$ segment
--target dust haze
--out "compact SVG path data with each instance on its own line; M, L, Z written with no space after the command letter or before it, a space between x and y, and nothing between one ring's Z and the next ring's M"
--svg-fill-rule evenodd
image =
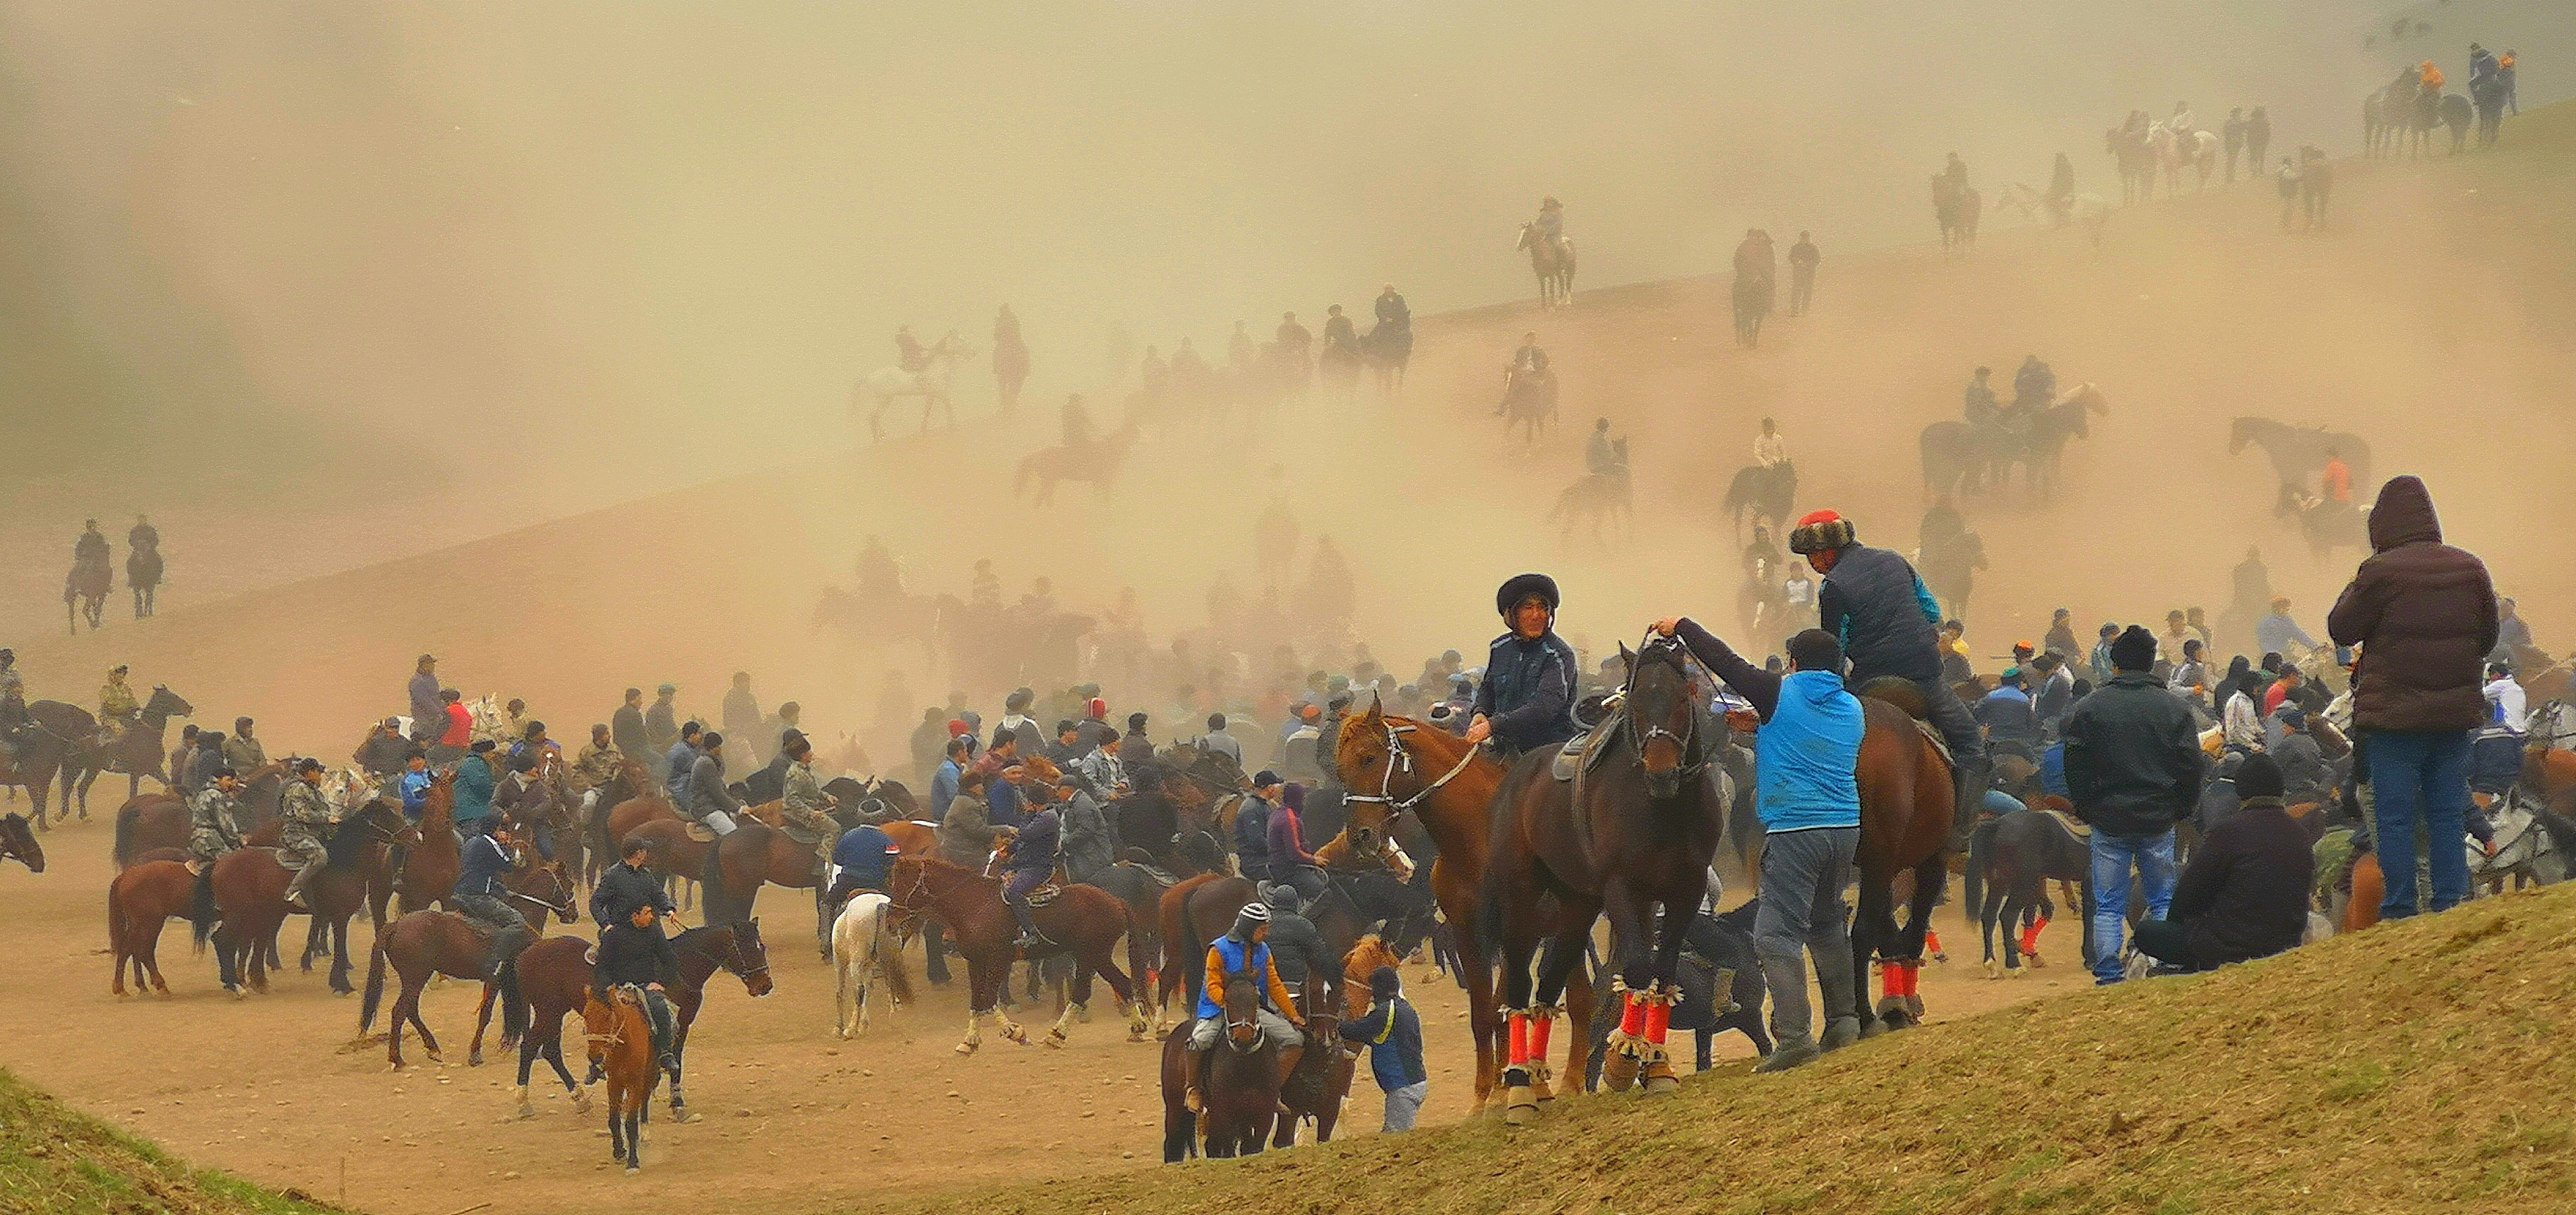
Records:
M816 634L809 608L872 533L890 542L916 591L963 594L970 563L990 556L1013 597L1047 574L1069 607L1098 610L1133 585L1156 641L1203 622L1212 579L1257 597L1249 530L1280 465L1305 536L1332 535L1357 575L1357 631L1393 670L1486 638L1491 585L1524 566L1567 581L1567 627L1598 655L1654 614L1729 618L1736 544L1714 506L1761 416L1779 416L1806 476L1799 501L1855 514L1866 539L1911 547L1917 430L1953 413L1968 367L2041 353L2067 382L2097 382L2115 410L2072 455L2066 501L1971 508L1995 561L1969 611L1975 641L1997 650L2065 604L2086 621L2220 599L2225 566L2258 542L2312 624L2353 555L2311 561L2269 512L2268 470L2224 449L2226 418L2247 412L2355 429L2428 475L2453 530L2527 584L2560 576L2566 543L2516 523L2557 490L2461 441L2463 408L2537 451L2568 436L2550 402L2569 371L2566 219L2406 169L2348 174L2339 231L2300 242L2276 234L2266 184L2115 214L2103 254L1994 216L1976 258L1946 265L1931 251L1926 178L1956 149L1982 186L2045 181L2053 152L2072 156L2082 190L2118 197L2101 132L2133 108L2269 106L2278 150L2357 151L2359 98L2403 61L2456 58L2471 37L2524 51L2526 109L2559 95L2548 67L2576 48L2576 16L2501 2L2419 6L2434 33L2391 46L2385 27L2415 7L2317 1L2226 7L2150 4L1888 6L1320 4L1279 12L1190 4L766 6L17 6L3 16L0 253L9 269L0 374L11 417L8 623L41 636L79 518L154 511L173 557L164 618L32 652L40 693L79 695L103 657L330 737L386 705L415 651L441 649L459 682L599 717L622 685L678 676L707 693L736 665L862 729L891 671L926 701L948 680L916 655ZM1387 281L1409 296L1422 340L1399 399L1312 397L1262 424L1152 427L1111 491L1038 507L1012 492L1012 466L1058 436L1056 404L1081 391L1107 430L1134 382L1112 384L1109 335L1221 357L1229 326L1366 306ZM896 326L984 345L1000 302L1021 314L1035 365L1019 414L998 419L981 358L958 379L959 433L868 443L851 385L892 360ZM1825 247L1817 314L1735 349L1717 273L1747 226ZM1544 521L1597 414L1637 445L1638 528L1603 547ZM1510 346L1537 329L1566 381L1564 426L1525 449L1486 418ZM1633 283L1541 317L1512 236L1544 193L1565 199L1586 290Z

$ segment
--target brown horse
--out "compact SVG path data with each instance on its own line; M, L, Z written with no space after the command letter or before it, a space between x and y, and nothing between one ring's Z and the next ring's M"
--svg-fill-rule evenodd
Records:
M1859 875L1859 902L1852 928L1855 1009L1864 1037L1920 1022L1920 1005L1916 989L1930 917L1946 880L1955 801L1950 758L1924 729L1925 712L1919 689L1909 681L1881 678L1860 689L1866 725L1857 763L1862 833L1855 860ZM1908 919L1900 929L1894 917L1894 883L1899 872L1913 873ZM1884 997L1874 1015L1869 999L1869 971L1874 957L1883 959Z
M1229 930L1241 909L1259 897L1254 883L1242 877L1219 874L1201 874L1183 880L1163 893L1157 909L1160 936L1167 944L1168 961L1160 970L1156 1003L1159 1009L1168 1007L1172 994L1180 994L1185 1009L1194 1007L1203 984L1208 943Z
M1546 1042L1569 979L1582 968L1594 924L1608 914L1623 996L1620 1028L1611 1035L1603 1078L1612 1090L1626 1090L1642 1072L1648 1093L1678 1086L1665 1047L1687 917L1701 902L1729 805L1710 766L1726 745L1725 726L1699 710L1686 649L1677 641L1657 637L1636 653L1620 648L1629 672L1616 710L1593 737L1577 780L1554 780L1552 748L1524 756L1513 768L1499 797L1480 913L1502 950L1502 1000L1512 1023L1505 1074L1507 1121L1518 1125L1534 1118L1547 1080ZM1591 994L1570 992L1571 1041L1588 1050Z
M1469 960L1459 975L1467 992L1471 1035L1477 1050L1474 1110L1481 1111L1490 1097L1501 1044L1502 1023L1494 999L1493 976L1476 914L1489 853L1490 807L1506 773L1502 764L1443 728L1388 714L1374 700L1366 714L1345 718L1336 741L1335 763L1350 790L1377 789L1375 794L1352 792L1347 798L1350 816L1341 840L1343 848L1363 857L1383 854L1392 839L1392 822L1407 810L1415 813L1439 850L1430 875L1435 898L1453 935L1459 958ZM1568 1044L1569 1074L1579 1063L1580 1037Z
M454 774L451 770L434 773L425 795L417 845L407 849L400 872L394 878L392 890L405 914L439 906L451 906L453 888L461 873L461 857L453 826ZM384 900L378 899L372 911L378 923L385 922Z
M246 846L218 858L212 867L211 884L222 927L214 928L211 918L196 921L197 940L213 935L222 987L238 997L245 982L253 991L266 992L269 947L285 918L294 911L283 897L294 875L269 847ZM337 825L328 842L324 871L309 883L304 893L314 924L329 931L333 961L327 980L335 994L350 994L347 928L350 917L365 904L373 860L394 843L414 844L419 837L393 805L372 799Z
M970 1055L980 1047L982 1021L992 1016L1005 1040L1026 1044L1026 1031L996 1007L1016 956L1017 921L1000 897L1001 881L934 858L905 856L898 859L888 885L898 939L911 936L923 919L935 916L947 929L949 944L967 960L970 992L968 1030L956 1052ZM1145 1003L1115 960L1116 943L1130 927L1126 906L1113 896L1088 885L1065 885L1052 902L1033 908L1033 920L1049 943L1026 953L1033 960L1069 953L1075 962L1071 1000L1048 1033L1048 1045L1062 1046L1069 1026L1085 1012L1095 974L1109 984L1129 1019L1130 1041L1148 1041ZM888 966L900 965L900 954L888 958Z
M711 924L734 924L752 918L756 896L764 882L820 892L814 848L796 842L779 829L746 814L734 830L717 840L701 842L690 837L688 824L676 818L648 820L621 838L644 840L649 850L651 869L667 878L694 878L705 890L704 919ZM828 949L828 919L822 921L823 942Z
M27 866L32 873L42 874L45 868L45 859L30 822L25 816L13 812L0 816L0 858L15 858Z
M478 1018L487 1017L492 999L510 986L485 971L485 958L490 949L490 936L453 912L421 910L405 914L377 934L361 1005L359 1033L364 1040L381 1005L388 964L399 974L402 988L389 1014L388 1059L394 1070L403 1066L400 1048L402 1028L407 1022L420 1034L426 1052L436 1062L440 1057L436 1039L419 1012L419 995L435 973L484 985ZM572 887L558 865L530 866L503 878L503 884L517 899L541 905L568 923L575 922ZM524 1032L525 1006L513 996L503 1002L505 1038L516 1041ZM530 918L531 927L542 933L543 915ZM479 1035L468 1063L479 1063Z
M608 1090L606 1104L613 1160L622 1161L630 1174L640 1171L640 1123L660 1074L653 1058L650 1025L640 998L628 990L618 990L604 1003L595 997L587 999L583 1007L588 1060L593 1070L604 1074Z
M156 686L140 708L136 721L110 738L87 711L73 705L41 701L29 705L31 714L51 733L71 741L60 767L63 810L70 813L77 801L80 818L86 819L86 800L89 789L101 773L112 772L129 775L129 799L140 793L140 780L148 775L168 787L174 777L165 770L168 749L163 736L170 718L192 716L193 705L164 686Z
M615 773L607 783L597 788L582 822L586 859L579 872L584 885L595 885L608 866L618 863L622 837L615 835L611 822L615 809L650 793L653 787L645 766L630 757L620 755Z
M591 945L576 936L541 940L520 953L510 975L529 1011L529 1026L519 1039L518 1114L522 1119L536 1116L528 1088L534 1062L543 1057L575 1100L577 1112L587 1112L588 1092L576 1084L566 1066L561 1047L562 1017L583 1008L592 984L593 965L588 956ZM687 1034L702 1005L706 983L719 969L738 977L751 997L764 997L774 990L765 953L755 923L744 928L729 926L688 929L671 939L679 960L677 985L666 993L672 1002L675 1026L672 1054L682 1061ZM681 1072L671 1073L671 1107L675 1121L688 1122Z
M0 749L0 788L25 788L31 801L34 826L40 830L50 830L48 803L53 783L68 750L66 742L43 729L25 731L17 745L15 758Z
M1228 1158L1261 1152L1279 1111L1282 1083L1278 1049L1261 1030L1258 1017L1262 996L1261 983L1244 981L1227 984L1224 1029L1219 1045L1207 1052L1202 1064L1202 1112L1194 1116L1186 1107L1186 1053L1196 1020L1185 1021L1164 1038L1160 1081L1166 1109L1164 1159L1174 1164L1197 1152L1203 1134L1208 1158Z
M120 871L111 881L107 899L108 930L114 962L112 993L120 998L126 995L125 978L130 963L137 991L153 990L167 998L170 992L157 967L157 943L167 920L191 918L195 880L184 863L173 859L141 862Z
M165 849L184 850L187 840L187 805L176 793L140 794L120 807L114 817L112 855L115 865L120 869L136 864L148 853Z

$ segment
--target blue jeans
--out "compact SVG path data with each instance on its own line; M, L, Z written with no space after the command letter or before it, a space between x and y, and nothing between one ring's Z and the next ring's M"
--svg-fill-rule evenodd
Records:
M2171 829L2150 838L2121 837L2097 830L2090 839L2090 878L2093 907L2091 925L2096 955L2092 965L2098 985L2117 983L2123 978L2121 950L2133 868L2145 893L2149 919L2166 919L2176 882L2175 837Z
M2468 899L2470 885L2465 852L2466 816L2470 806L2469 771L2472 743L2469 731L2371 731L2368 736L2367 758L2374 800L2374 844L2386 882L2381 919L2405 918L2417 913L2415 836L2419 819L2429 841L2434 912L2444 911Z

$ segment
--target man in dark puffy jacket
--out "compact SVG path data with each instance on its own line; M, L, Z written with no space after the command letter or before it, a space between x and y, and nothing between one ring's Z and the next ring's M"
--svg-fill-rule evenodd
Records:
M2269 756L2257 754L2244 761L2235 778L2242 808L2211 829L2184 869L2172 897L2169 915L2138 924L2137 950L2174 968L2197 971L2283 952L2299 944L2305 932L2314 864L2311 841L2303 828L2284 810L2282 773Z
M2077 817L2092 827L2089 874L2095 902L2090 930L2097 983L2107 985L2122 979L2120 948L2133 870L2143 887L2151 918L2166 917L2176 880L2174 825L2195 810L2206 760L2189 708L2150 674L2157 658L2157 639L2143 627L2131 625L2113 643L2114 679L2076 704L2063 732L2065 779Z
M1819 597L1819 627L1839 641L1849 662L1847 682L1855 691L1877 678L1890 676L1914 681L1924 697L1930 722L1941 734L1951 752L1956 783L1954 806L1976 806L1988 778L1983 741L1977 718L1944 679L1936 626L1941 620L1939 605L1910 564L1896 552L1860 545L1852 524L1830 509L1803 516L1791 533L1790 547L1824 578Z
M2336 644L2361 646L2353 696L2353 725L2362 735L2374 805L2374 843L2384 873L2415 872L2415 832L2419 821L2429 833L2434 911L2446 910L2469 897L2469 879L2461 841L2471 800L2468 781L2472 738L2489 717L2481 681L2484 659L2498 639L2498 601L2487 569L2474 554L2446 545L2427 489L2415 476L2397 476L2384 483L2367 521L2373 549L2328 615L2328 631ZM2382 919L2416 914L2416 883L2391 879L2382 903Z
M1498 591L1496 606L1511 630L1491 643L1484 678L1476 690L1473 715L1464 737L1473 745L1492 740L1494 749L1505 757L1565 742L1578 731L1572 712L1576 698L1577 658L1569 644L1553 631L1553 623L1562 601L1556 582L1545 574L1525 573L1507 580Z
M1257 884L1273 880L1270 850L1270 819L1281 798L1284 784L1276 772L1264 769L1254 777L1251 793L1238 805L1234 826L1234 840L1239 872Z
M1321 989L1328 990L1339 966L1317 928L1301 914L1306 903L1295 888L1283 883L1265 888L1263 901L1270 911L1269 947L1281 980L1298 1002L1294 1011L1303 1012L1307 1007L1307 983L1311 975Z

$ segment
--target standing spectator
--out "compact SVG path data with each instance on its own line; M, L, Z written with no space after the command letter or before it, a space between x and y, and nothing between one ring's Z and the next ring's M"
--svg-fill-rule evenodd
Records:
M1382 1134L1410 1131L1427 1094L1427 1072L1423 1061L1420 1025L1416 1010L1402 997L1400 978L1395 968L1380 966L1369 977L1372 1002L1366 1015L1341 1025L1338 1032L1345 1041L1367 1045L1370 1049L1372 1075L1384 1092L1385 1110Z
M2275 173L2276 190L2280 203L2280 227L2285 232L2292 231L2297 214L2301 189L2300 172L2288 155L2280 158L2279 167Z
M2100 626L2097 642L2090 652L2088 663L2092 671L2093 681L2096 687L2107 685L2116 674L2112 654L2113 641L2122 631L2117 623L2107 622Z
M2212 828L2181 874L2171 898L2169 913L2138 924L2137 950L2177 970L2198 971L2284 952L2300 943L2306 927L2314 866L2311 839L2283 807L2283 775L2268 756L2248 758L2234 776L2241 807Z
M934 816L945 814L948 803L956 797L961 787L962 779L970 764L969 743L962 736L951 736L947 742L944 759L934 770L929 782L930 799L928 803Z
M677 686L664 682L658 687L655 701L645 713L646 740L648 749L654 755L665 754L680 737L674 701Z
M2246 134L2246 122L2241 108L2232 108L2222 127L2222 134L2225 159L2225 181L2231 185L2236 178L2238 158L2244 146ZM2252 163L2259 168L2259 160Z
M410 679L408 687L409 710L414 740L424 742L434 741L445 728L441 688L435 673L436 659L433 655L425 653L418 657L415 675Z
M2246 157L2245 162L2248 177L2258 176L2262 169L2271 136L2271 124L2266 107L2256 105L2248 116L2245 127Z
M2368 517L2374 555L2364 560L2328 616L2328 633L2337 644L2361 646L2352 701L2352 722L2363 738L2375 804L2374 845L2387 880L2381 917L2402 918L2416 914L2415 831L2420 822L2431 840L2432 911L2444 911L2469 897L2469 880L2461 840L2470 803L2468 776L2472 735L2489 717L2479 678L2482 658L2495 647L2499 605L2487 569L2475 555L2445 544L2430 495L2418 477L2402 475L2385 482Z
M1820 260L1820 252L1812 241L1809 231L1802 230L1796 243L1788 253L1787 259L1792 275L1789 316L1802 316L1809 310L1816 267Z
M630 687L625 690L621 706L612 717L611 732L614 745L628 758L651 769L652 761L659 756L650 748L650 738L642 705L642 691L638 688Z
M2150 672L2156 660L2156 638L2133 624L2113 642L2114 679L2078 704L2065 726L2064 774L2077 817L2092 827L2090 875L2095 904L2091 929L2096 984L2107 985L2122 980L2120 948L2133 870L2143 886L2151 919L2167 918L2176 879L2174 825L2195 810L2205 762L2190 711L2180 699L2156 684Z

